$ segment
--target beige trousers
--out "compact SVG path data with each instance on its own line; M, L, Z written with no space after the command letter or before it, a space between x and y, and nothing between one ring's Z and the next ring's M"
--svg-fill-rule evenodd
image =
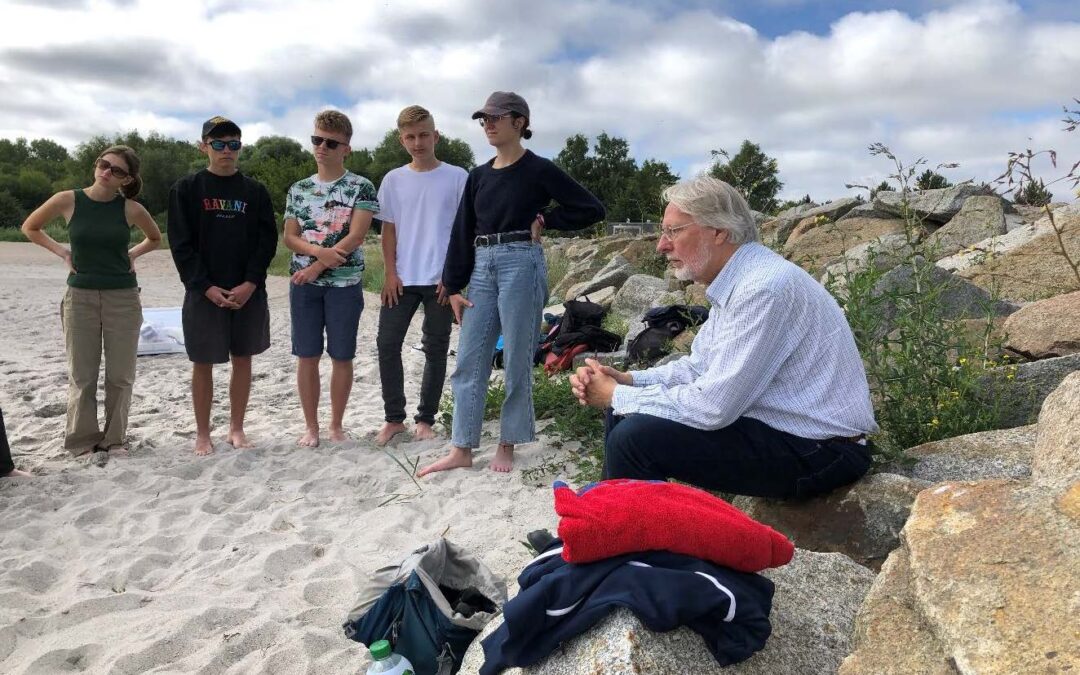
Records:
M136 358L142 315L139 288L98 290L69 287L61 305L61 315L69 367L69 390L64 448L77 453L93 446L107 447L124 444L136 368ZM99 426L97 400L98 378L103 351L105 358L105 426L103 432Z

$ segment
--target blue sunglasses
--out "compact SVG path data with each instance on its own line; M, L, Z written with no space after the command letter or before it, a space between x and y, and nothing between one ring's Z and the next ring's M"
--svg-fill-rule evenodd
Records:
M231 140L227 141L221 140L212 140L207 143L216 151L223 151L227 146L229 150L235 151L239 151L242 145L241 140Z

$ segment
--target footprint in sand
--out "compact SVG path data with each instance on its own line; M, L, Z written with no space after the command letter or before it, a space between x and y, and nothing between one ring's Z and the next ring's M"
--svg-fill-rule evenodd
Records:
M56 584L60 577L60 570L42 561L35 561L20 568L11 570L7 575L7 580L14 583L21 590L26 590L32 593L39 594L46 593Z
M66 404L64 403L55 402L46 404L33 411L33 415L36 417L45 418L51 418L60 416L66 414Z
M99 644L87 644L71 649L58 649L47 652L30 664L25 673L33 673L82 672L96 670L97 661L103 647Z

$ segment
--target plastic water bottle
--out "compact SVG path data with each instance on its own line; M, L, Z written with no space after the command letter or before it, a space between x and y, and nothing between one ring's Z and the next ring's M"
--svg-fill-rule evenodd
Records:
M372 661L367 671L367 675L414 675L413 665L404 656L392 652L390 644L387 640L381 640L373 643L369 649Z

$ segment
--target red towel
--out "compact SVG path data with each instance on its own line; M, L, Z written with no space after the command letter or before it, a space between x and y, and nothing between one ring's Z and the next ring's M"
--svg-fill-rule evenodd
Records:
M617 479L590 484L577 493L561 482L555 482L555 510L561 518L557 531L563 542L562 557L569 563L585 563L633 552L665 550L702 559L743 572L754 572L788 563L793 558L794 544L783 535L754 520L727 502L699 489L668 482Z

